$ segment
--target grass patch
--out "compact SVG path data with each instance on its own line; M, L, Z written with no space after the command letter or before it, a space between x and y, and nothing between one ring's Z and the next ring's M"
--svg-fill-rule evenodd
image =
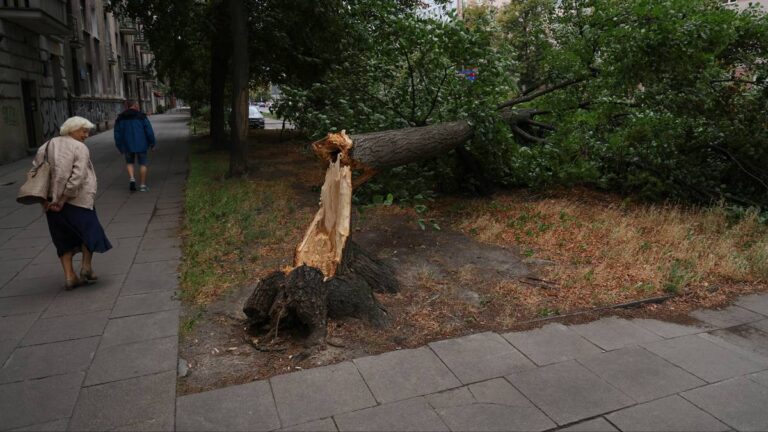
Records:
M210 152L201 145L193 148L190 157L190 172L186 192L184 233L185 237L184 260L182 266L182 295L185 300L200 305L208 304L235 286L239 286L283 265L292 257L291 250L297 242L307 218L305 213L295 207L294 193L285 179L226 178L229 160L227 152Z
M562 286L553 300L568 310L595 307L654 295L681 294L706 306L711 297L714 304L733 287L765 285L768 280L768 227L760 223L757 214L748 214L738 221L731 219L724 208L693 209L670 205L627 206L618 199L588 192L581 194L571 191L568 195L532 200L510 195L496 197L492 203L479 201L453 214L460 229L482 241L503 246L516 246L523 255L530 256L533 250L537 258L555 261L557 265L540 269L542 276ZM712 295L716 286L719 295Z

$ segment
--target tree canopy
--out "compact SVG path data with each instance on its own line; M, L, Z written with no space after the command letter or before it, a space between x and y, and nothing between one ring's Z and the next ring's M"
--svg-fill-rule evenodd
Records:
M488 7L467 8L463 16L427 16L417 2L402 0L335 0L314 4L293 0L247 0L251 83L279 83L285 92L277 111L313 137L341 129L357 133L467 119L475 128L474 138L461 149L428 162L401 168L367 187L405 199L423 190L454 188L483 181L504 186L588 185L638 194L653 199L675 198L702 203L724 200L743 206L768 206L768 130L765 115L768 99L768 17L754 8L740 11L723 5L720 0L517 0L499 9ZM200 105L209 100L211 39L228 30L227 20L216 19L224 3L214 0L112 0L116 11L142 20L161 75L168 77L177 94ZM522 120L511 128L502 116L519 115ZM468 172L466 159L476 161L480 169Z

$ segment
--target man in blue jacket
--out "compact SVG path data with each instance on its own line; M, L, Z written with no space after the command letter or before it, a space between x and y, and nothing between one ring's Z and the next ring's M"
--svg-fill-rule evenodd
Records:
M117 148L124 156L129 177L129 191L137 191L134 173L134 165L138 160L140 185L139 191L146 193L149 189L146 182L147 176L147 153L150 149L154 150L156 142L152 127L146 115L140 111L138 102L134 100L128 100L126 104L128 108L118 116L114 126L114 137Z

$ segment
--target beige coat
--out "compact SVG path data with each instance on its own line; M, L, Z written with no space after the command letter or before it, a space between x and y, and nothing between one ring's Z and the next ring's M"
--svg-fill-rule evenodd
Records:
M72 205L93 210L95 197L97 190L97 178L90 157L89 150L85 144L69 136L59 136L51 139L48 144L40 147L32 164L36 167L43 162L47 146L48 148L48 160L51 166L51 183L49 192L52 202L58 202L63 194L70 198L66 201Z

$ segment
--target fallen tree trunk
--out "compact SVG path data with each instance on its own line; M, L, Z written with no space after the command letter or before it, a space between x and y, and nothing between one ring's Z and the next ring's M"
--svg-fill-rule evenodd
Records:
M329 163L321 193L320 208L295 252L293 269L287 272L277 271L260 281L243 308L253 327L275 332L288 324L305 329L306 342L311 345L324 343L326 331L327 317L339 318L352 317L363 319L377 326L386 325L388 313L379 303L373 293L395 293L400 288L392 269L378 262L349 240L352 190L355 186L370 178L378 171L438 156L462 145L473 137L474 131L468 121L456 121L426 126L362 134L330 133L324 138L312 144L314 152ZM531 121L539 112L532 110L502 113L502 117L513 126ZM353 183L352 170L362 170L362 175Z

